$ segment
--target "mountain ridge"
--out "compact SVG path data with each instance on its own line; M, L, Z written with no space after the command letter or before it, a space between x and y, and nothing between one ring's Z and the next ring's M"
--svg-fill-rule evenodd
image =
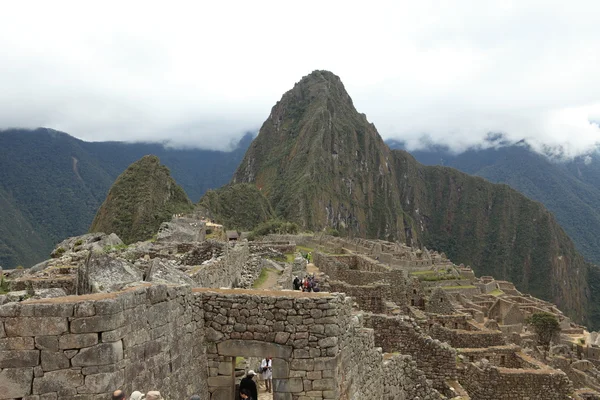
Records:
M84 234L89 228L97 211L117 177L132 163L147 154L156 154L171 171L173 176L195 202L209 189L218 188L229 181L252 138L253 134L246 134L239 142L237 148L230 152L189 149L176 149L164 148L161 144L110 142L86 142L59 131L45 128L33 129L13 129L0 131L0 200L4 205L0 210L0 266L11 269L19 265L28 267L46 259L57 243L68 237ZM73 169L73 156L77 159L77 176Z
M254 183L269 200L277 216L298 223L305 229L320 230L330 227L348 235L400 241L412 246L425 246L446 252L454 262L471 264L478 274L488 274L515 282L520 290L555 302L577 320L587 322L592 304L598 301L592 297L587 280L590 266L576 250L570 239L542 204L531 200L506 185L497 185L450 168L423 166L406 152L389 150L371 123L356 110L339 77L327 71L315 71L303 78L276 103L233 177L232 183Z

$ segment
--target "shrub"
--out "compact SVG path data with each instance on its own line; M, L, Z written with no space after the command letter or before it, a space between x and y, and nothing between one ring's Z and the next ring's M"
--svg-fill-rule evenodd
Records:
M263 236L270 234L297 234L299 230L299 226L297 224L277 219L272 219L258 225L249 235L249 240L254 240L256 237Z
M548 349L551 342L560 331L560 325L558 319L552 314L544 312L534 313L534 314L527 318L526 322L532 326L538 337L538 343Z

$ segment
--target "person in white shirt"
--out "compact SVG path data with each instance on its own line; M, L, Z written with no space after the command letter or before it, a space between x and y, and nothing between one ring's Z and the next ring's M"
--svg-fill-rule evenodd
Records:
M261 376L262 378L265 382L267 392L271 393L272 391L272 357L267 357L261 361Z

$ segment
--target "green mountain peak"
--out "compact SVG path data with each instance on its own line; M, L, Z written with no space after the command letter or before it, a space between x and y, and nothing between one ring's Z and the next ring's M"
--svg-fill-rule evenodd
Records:
M126 244L150 239L158 230L161 223L170 220L173 214L184 213L192 211L193 206L182 188L176 184L167 167L161 164L158 157L149 154L129 166L117 179L111 188L106 199L98 211L90 228L90 232L116 233Z

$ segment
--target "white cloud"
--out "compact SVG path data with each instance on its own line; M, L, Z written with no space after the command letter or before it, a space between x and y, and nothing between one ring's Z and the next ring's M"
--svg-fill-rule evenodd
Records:
M11 2L4 4L0 19L0 127L52 127L88 140L169 140L174 143L222 149L243 132L260 127L275 102L304 75L315 69L329 69L341 77L360 112L366 113L385 138L396 137L417 148L424 133L434 142L449 145L456 150L483 144L488 131L502 132L511 140L527 139L535 149L562 148L562 155L584 154L600 140L600 130L589 122L600 118L600 82L596 72L600 59L599 3L594 1L458 1L372 2L330 1L279 2L273 1L171 2L106 1L92 6L90 2L56 0L52 2Z

